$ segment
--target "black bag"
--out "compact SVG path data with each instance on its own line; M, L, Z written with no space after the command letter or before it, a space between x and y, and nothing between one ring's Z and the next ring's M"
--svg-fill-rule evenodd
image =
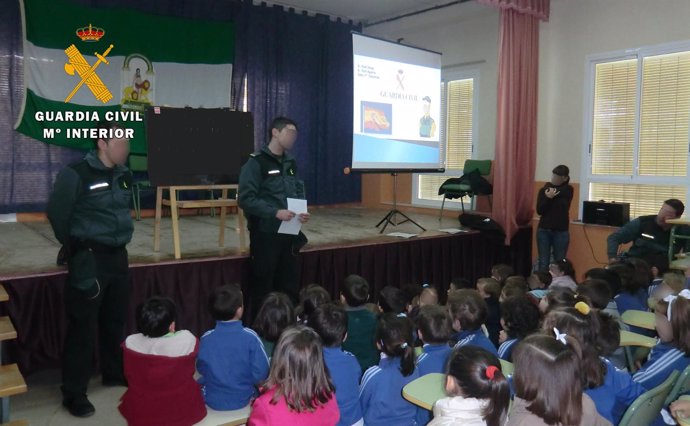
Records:
M465 183L470 185L475 195L487 195L492 194L492 185L483 177L481 175L477 169L463 175L460 179L461 183Z
M502 243L505 239L505 233L501 226L495 221L489 217L477 214L464 213L459 215L459 221L462 226L465 227L480 231L489 240Z

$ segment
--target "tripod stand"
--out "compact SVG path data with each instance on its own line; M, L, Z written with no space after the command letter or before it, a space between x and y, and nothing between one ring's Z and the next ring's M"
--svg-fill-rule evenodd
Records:
M395 226L408 222L410 222L418 227L423 231L427 230L410 218L402 212L397 209L397 181L398 173L392 173L394 185L393 196L393 207L375 227L378 227L385 222L384 226L380 231L380 233L383 233L389 224ZM396 215L402 216L405 219L397 223L394 219Z

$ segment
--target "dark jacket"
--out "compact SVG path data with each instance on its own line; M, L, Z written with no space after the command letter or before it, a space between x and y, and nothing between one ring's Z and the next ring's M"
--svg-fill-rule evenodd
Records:
M240 171L238 202L248 220L248 226L251 231L257 230L261 232L277 232L281 221L275 217L278 210L287 208L287 198L305 199L304 183L298 179L295 159L287 152L280 158L269 151L267 144L260 151L253 153Z
M537 204L537 214L540 214L539 228L560 231L567 231L569 226L569 211L573 196L573 189L568 181L561 185L555 186L548 181L538 193ZM549 188L555 188L560 193L551 199L545 196L545 190Z
M78 240L95 242L106 246L119 247L126 245L131 240L133 229L130 208L132 180L132 173L125 166L105 167L94 151L87 153L84 159L65 168L58 174L47 207L47 215L57 239L65 246Z
M607 253L609 258L616 257L619 245L630 242L634 242L626 254L632 257L646 258L653 255L666 256L668 252L670 236L670 229L666 230L659 226L656 221L656 215L646 215L634 219L623 226L610 235L607 240ZM683 235L690 235L690 229L686 226L678 226L676 233ZM676 240L674 248L674 253L678 252L687 240Z

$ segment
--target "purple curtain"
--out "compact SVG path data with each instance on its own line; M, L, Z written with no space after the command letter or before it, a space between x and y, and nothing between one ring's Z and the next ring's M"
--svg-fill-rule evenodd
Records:
M520 229L509 247L490 240L478 232L373 244L364 243L345 247L320 248L303 252L300 257L301 284L317 283L325 287L334 298L338 296L342 280L349 274L360 274L370 282L372 300L375 301L379 290L386 285L401 287L410 284L428 283L437 287L441 300L445 301L449 282L456 277L463 277L473 281L488 274L493 264L504 263L512 265L517 273L523 275L529 274L531 263L532 229L528 227ZM199 336L212 327L213 321L207 308L207 301L214 288L227 283L242 283L245 296L252 292L249 257L234 257L193 261L171 262L130 267L130 292L127 334L135 332L134 311L137 305L149 297L156 295L171 297L177 304L177 325L179 329L187 329ZM65 330L63 291L66 280L66 272L20 278L6 279L3 283L11 300L0 305L0 314L9 315L18 332L18 338L3 345L8 361L17 362L24 374L46 368L59 367Z

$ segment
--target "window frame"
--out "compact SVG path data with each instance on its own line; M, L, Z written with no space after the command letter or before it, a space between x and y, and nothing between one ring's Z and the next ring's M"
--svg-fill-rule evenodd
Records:
M688 160L685 176L639 176L639 167L640 135L641 113L641 99L643 72L643 61L645 57L690 51L690 40L687 40L656 45L592 54L585 57L584 69L585 73L583 120L582 148L579 217L582 217L583 201L590 200L590 183L604 183L640 185L685 186L686 192L686 200L690 203L690 131L688 137L689 141ZM618 61L627 59L637 59L637 73L635 111L635 120L633 158L633 175L596 175L592 173L592 157L596 68L596 64Z
M478 129L479 94L480 72L479 67L474 66L470 67L451 67L442 69L442 83L459 80L473 79L472 114L472 139L470 159L475 158ZM418 197L419 185L419 179L421 175L456 177L460 177L463 173L463 169L452 169L446 168L444 173L412 173L412 186L411 203L415 206L424 207L441 208L442 200L432 200ZM443 149L446 150L447 139L446 130L447 114L447 107L441 117L441 123L443 142ZM445 203L444 209L449 210L461 210L461 202L448 199ZM471 197L471 209L474 209L474 197ZM447 100L443 101L447 105Z

